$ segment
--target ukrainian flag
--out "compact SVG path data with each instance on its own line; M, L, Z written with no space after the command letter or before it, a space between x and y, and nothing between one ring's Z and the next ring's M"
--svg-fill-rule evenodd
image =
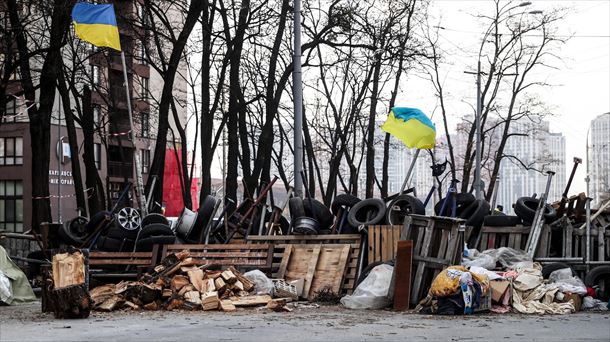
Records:
M99 47L109 47L121 52L119 33L114 9L112 4L93 4L80 2L74 5L72 12L72 17L74 24L76 35L81 39Z
M398 107L394 107L390 112L386 121L381 127L382 130L391 134L402 141L407 146L411 148L426 149L430 149L434 147L436 134L435 126L431 121L421 110L414 108Z

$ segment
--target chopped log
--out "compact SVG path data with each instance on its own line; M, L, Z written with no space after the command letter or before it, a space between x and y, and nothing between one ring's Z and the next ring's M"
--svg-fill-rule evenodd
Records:
M231 300L221 300L220 303L220 309L225 312L232 312L236 310L236 307L233 305Z
M54 288L58 289L74 285L85 284L85 274L84 255L79 251L72 253L65 253L55 254L52 259L52 268Z
M214 291L210 292L208 292L201 295L202 307L204 311L206 311L218 309L220 302L218 295L218 292Z
M148 310L155 311L159 309L159 306L157 302L156 301L147 304L142 307L146 310Z
M166 310L172 311L172 310L181 308L184 304L184 300L180 298L172 298L166 307Z
M221 276L222 271L214 271L206 270L205 273L207 278L215 279Z
M193 266L196 265L195 261L193 258L189 257L187 258L186 258L180 262L181 269L187 267Z
M214 291L216 291L215 283L213 279L205 279L204 278L202 287L200 291L202 293Z
M202 290L204 286L203 271L200 269L196 268L193 270L189 270L187 273L190 281L197 291L202 292Z
M124 307L128 307L134 310L139 310L140 307L134 303L130 301L125 301L123 305Z
M93 303L93 308L95 308L102 303L108 299L115 295L116 285L112 284L105 284L92 289L89 294L92 299Z
M224 280L220 277L219 277L214 280L216 291L221 292L225 291L225 290L227 287L227 285Z
M199 292L200 291L189 291L184 294L184 297L186 301L194 304L200 305L202 304L201 295Z
M50 311L54 312L55 318L86 318L89 316L92 305L92 301L84 283L79 285L74 285L52 290L48 293L47 304Z
M163 289L162 293L162 297L167 298L172 296L173 295L173 291L170 289Z
M187 273L190 271L200 270L201 269L195 266L184 266L180 268L180 272L189 274Z
M279 312L290 312L293 310L287 307L286 306L287 301L284 297L279 299L274 299L270 300L267 304L266 307L274 311Z
M252 296L238 297L234 297L230 298L232 302L236 307L247 306L252 306L265 305L270 301L272 300L271 296L267 295L254 295Z
M238 280L232 285L232 289L234 289L238 291L244 291L244 286L242 282Z
M254 284L251 280L244 276L232 266L231 266L227 269L229 270L235 274L235 275L238 279L243 285L245 291L250 291L254 288Z
M109 298L102 303L97 307L97 310L101 311L105 311L107 312L114 311L121 303L122 305L124 301L122 297L118 295L113 295L113 296Z
M182 287L178 293L179 296L184 296L185 294L186 293L195 290L194 286L190 284L187 285L183 287Z
M175 254L175 255L177 258L177 259L181 260L181 261L186 259L186 258L190 257L190 252L188 250L184 250L180 252Z
M190 283L188 278L185 276L181 275L177 275L172 278L170 286L172 290L176 292L180 290L182 287L187 285Z
M223 272L222 271L221 276L227 284L232 284L239 280L237 279L235 274L229 270L227 270Z
M160 264L161 265L158 265L153 268L154 272L159 273L160 273L166 269L166 267L165 266Z

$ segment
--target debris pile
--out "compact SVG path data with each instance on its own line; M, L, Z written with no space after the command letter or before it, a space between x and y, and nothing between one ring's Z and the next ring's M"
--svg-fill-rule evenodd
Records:
M187 251L177 253L168 255L153 271L142 276L139 281L123 281L117 284L108 284L97 287L91 290L90 294L93 300L93 309L103 311L111 311L124 308L152 310L173 310L177 309L196 310L212 310L233 311L240 307L267 305L271 302L271 309L279 310L285 305L286 301L281 301L272 302L271 294L257 294L255 283L231 266L223 271L206 269L208 266L197 266Z

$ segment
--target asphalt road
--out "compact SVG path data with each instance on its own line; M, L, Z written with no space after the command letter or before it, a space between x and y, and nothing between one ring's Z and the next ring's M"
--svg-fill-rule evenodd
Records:
M336 306L330 307L298 307L291 313L280 313L270 312L265 309L243 309L233 313L211 312L186 312L182 311L164 312L126 311L107 313L94 312L88 319L76 320L56 320L50 315L40 313L40 303L16 307L0 307L0 341L162 341L379 341L599 341L610 341L610 313L579 313L561 316L548 316L481 314L466 317L450 316L433 316L385 311L353 311Z

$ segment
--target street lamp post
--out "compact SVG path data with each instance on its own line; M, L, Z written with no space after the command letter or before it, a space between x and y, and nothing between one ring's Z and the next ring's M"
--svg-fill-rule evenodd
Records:
M302 197L303 191L303 181L301 177L303 156L302 125L302 96L301 63L301 17L300 12L301 4L301 0L294 0L294 46L293 65L294 69L293 74L293 86L294 108L294 160L293 164L294 170L294 192L297 197Z
M483 47L489 34L491 33L492 25L486 32L483 38L478 55L477 70L477 77L476 84L477 88L476 101L476 111L475 124L476 128L475 155L475 172L473 185L475 192L476 199L480 200L483 199L483 192L484 184L481 177L481 165L482 143L482 131L481 118L482 114L481 71L481 56ZM503 13L505 13L517 7L523 7L531 5L531 2L523 2L518 5L510 8ZM538 13L541 11L533 11L529 13ZM497 24L498 20L497 18L494 24Z

